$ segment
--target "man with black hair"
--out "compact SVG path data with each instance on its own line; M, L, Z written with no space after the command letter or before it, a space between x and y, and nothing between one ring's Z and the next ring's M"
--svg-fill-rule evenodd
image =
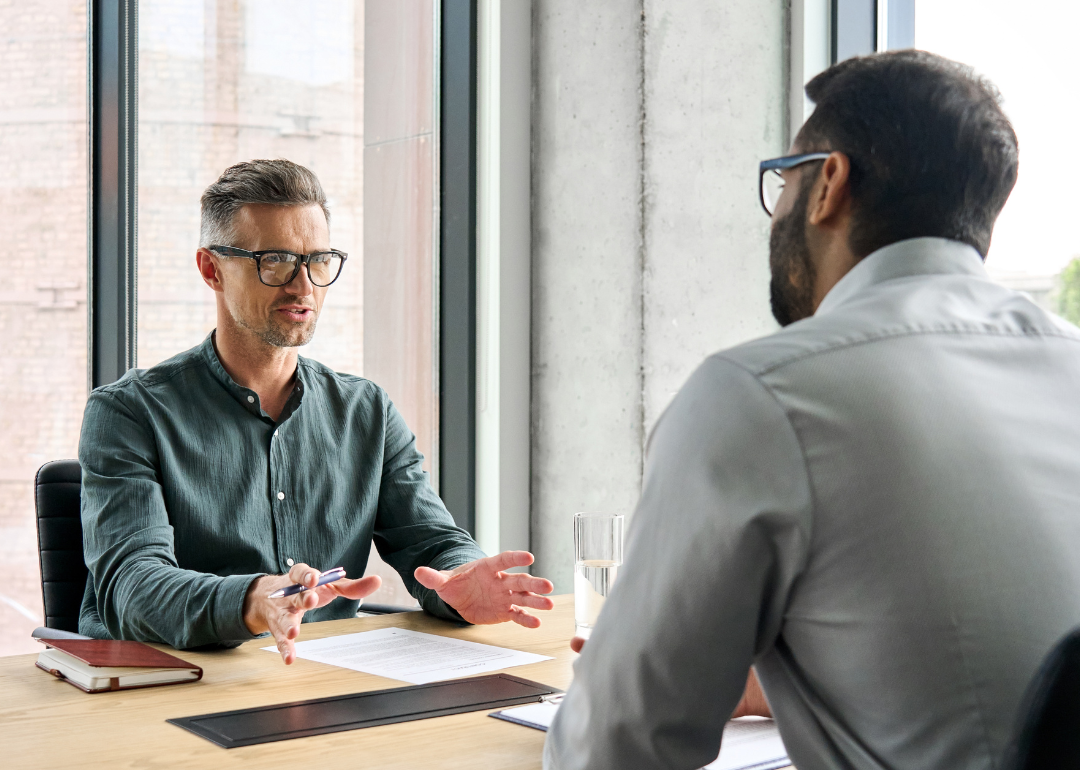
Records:
M812 768L989 768L1001 766L1026 688L1044 655L1080 618L1080 331L989 280L983 265L994 223L1017 178L1017 141L993 87L964 66L924 52L902 51L847 60L818 75L805 89L817 107L795 140L791 155L762 163L761 199L771 219L771 305L783 331L709 357L688 381L652 433L644 484L620 577L576 666L576 677L547 738L546 768L699 768L712 760L753 665L795 767Z

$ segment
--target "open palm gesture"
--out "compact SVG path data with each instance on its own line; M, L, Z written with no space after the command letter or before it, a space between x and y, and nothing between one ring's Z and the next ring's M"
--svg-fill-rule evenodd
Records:
M531 565L534 560L532 553L524 551L506 551L497 555L476 560L447 571L439 571L426 567L416 568L414 575L418 582L425 587L433 590L468 622L475 624L492 624L511 620L527 628L536 628L541 624L541 620L523 608L550 610L554 605L551 599L541 595L552 592L554 585L548 580L521 573L508 573L503 570Z

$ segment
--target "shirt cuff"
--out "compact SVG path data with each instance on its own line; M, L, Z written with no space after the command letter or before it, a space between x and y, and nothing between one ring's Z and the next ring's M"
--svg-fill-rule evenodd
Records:
M264 573L248 575L235 575L222 578L217 590L217 638L223 642L245 642L259 637L250 632L243 618L243 611L246 595L252 583L266 574Z
M455 609L444 601L434 590L428 589L422 589L424 596L417 598L425 612L445 620L462 623L468 623Z
M441 553L426 566L439 571L446 570L452 570L461 565L486 557L486 554L477 547L463 545Z

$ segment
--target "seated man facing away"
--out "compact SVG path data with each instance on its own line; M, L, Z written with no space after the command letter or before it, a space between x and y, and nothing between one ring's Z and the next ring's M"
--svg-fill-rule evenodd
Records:
M202 344L150 369L134 370L91 394L85 411L79 454L83 472L82 513L88 578L79 631L93 637L163 642L178 648L237 644L269 630L287 664L293 662L300 621L355 617L359 601L380 586L378 576L343 580L287 598L268 599L270 593L293 582L313 586L320 570L344 566L347 576L363 576L373 542L427 612L446 618L484 624L512 620L531 628L541 622L523 608L551 609L549 580L503 571L533 562L528 552L508 552L488 558L453 520L430 485L414 437L382 388L360 377L337 373L296 353L311 340L329 286L341 271L346 256L329 248L329 211L323 189L312 171L285 160L258 160L230 167L204 194L197 266L205 283L216 292L217 328Z
M922 770L999 767L1015 727L1023 694L1046 653L1080 618L1080 331L990 280L983 265L996 219L1017 179L1018 144L993 87L966 67L920 51L901 51L847 60L816 76L805 89L817 106L793 142L793 157L777 163L784 187L762 196L771 217L772 312L785 330L708 357L668 408L651 436L646 475L623 566L547 739L545 765L549 770L699 768L716 758L724 726L754 665L790 756L798 770L912 768Z

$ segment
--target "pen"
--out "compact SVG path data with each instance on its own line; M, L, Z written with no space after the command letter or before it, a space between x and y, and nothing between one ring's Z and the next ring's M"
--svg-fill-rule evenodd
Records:
M315 586L324 585L339 580L345 576L345 569L342 567L337 567L320 574L321 575ZM309 590L309 587L299 584L294 584L289 586L279 589L268 596L268 598L280 598L289 596Z

